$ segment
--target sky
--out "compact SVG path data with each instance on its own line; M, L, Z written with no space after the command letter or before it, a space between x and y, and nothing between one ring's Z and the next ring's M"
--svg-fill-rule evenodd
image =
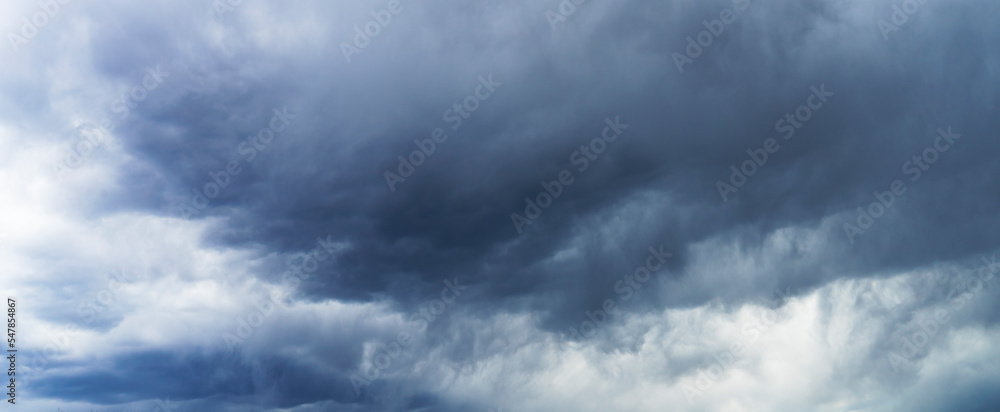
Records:
M1000 404L999 179L1000 3L987 0L649 0L342 1L188 0L16 0L0 8L0 285L16 316L16 389L5 408L24 411L503 411L994 411Z

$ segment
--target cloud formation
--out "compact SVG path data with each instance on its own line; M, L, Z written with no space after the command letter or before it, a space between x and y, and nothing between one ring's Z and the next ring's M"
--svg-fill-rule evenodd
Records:
M480 4L401 0L352 2L112 1L97 4L53 0L0 6L0 27L7 36L0 73L0 208L0 271L8 294L19 297L23 355L19 400L27 410L134 409L347 411L738 410L988 410L998 402L996 260L1000 203L996 136L1000 35L992 22L1000 6L989 1L925 2L914 0L763 2L752 0L594 2L506 0Z

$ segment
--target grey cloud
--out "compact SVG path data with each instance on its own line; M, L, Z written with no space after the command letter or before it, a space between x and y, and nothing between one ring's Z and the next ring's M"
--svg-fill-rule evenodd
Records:
M56 115L67 93L96 97L86 114L114 119L122 153L118 186L85 204L89 218L121 212L181 218L178 208L234 161L241 168L203 210L184 218L210 225L206 247L256 249L262 257L252 276L278 285L290 259L328 237L347 246L296 289L299 302L383 302L405 314L435 296L442 280L458 277L470 285L469 297L455 316L484 319L499 313L537 315L538 331L569 339L567 330L616 293L614 283L642 263L648 247L660 245L675 255L608 327L671 310L752 304L787 286L804 296L842 280L880 278L942 264L963 263L997 249L996 141L996 32L989 27L999 7L986 1L925 4L885 40L877 21L891 18L893 1L819 1L779 4L754 1L680 74L673 56L734 1L584 3L553 32L545 15L560 2L503 1L486 5L403 1L403 9L348 63L341 49L386 1L344 6L312 1L287 5L245 2L219 17L208 2L75 5L21 53L1 84L3 123L63 136L72 126ZM335 346L339 359L316 367L293 357L268 357L252 390L238 372L219 387L179 388L170 394L190 400L246 395L267 389L269 407L302 406L330 400L339 411L388 403L400 410L470 407L419 381L419 368L408 363L403 373L370 388L367 398L354 400L347 377L359 365L366 335ZM449 316L431 331L416 357L439 351L458 364L474 363L493 352L476 350L488 331L457 328ZM97 91L64 90L40 73L58 68L57 39L86 25L86 42L63 59L82 65L72 73L95 80ZM59 396L102 403L141 399L159 393L97 373L91 384L119 388L129 399L115 399L68 376L50 379L48 396L70 385L81 390ZM160 64L171 77L121 121L110 104L126 85L140 84L146 66ZM842 228L899 178L909 189L865 233L849 241ZM565 169L577 180L519 234L510 213L524 214L524 198L538 194ZM933 143L939 128L951 128L963 137L915 182L900 167ZM384 177L438 127L449 137L391 192ZM600 134L608 118L620 117L630 127L582 172L571 155ZM717 188L770 137L781 146L724 202ZM489 75L503 84L456 128L446 115ZM834 93L787 140L775 123L808 102L813 87ZM272 118L274 109L285 108L296 117L263 148L241 150ZM994 326L995 307L985 304L958 325ZM970 407L988 404L987 382L969 381ZM189 360L161 374L176 379L180 369L208 370L214 362ZM670 377L677 379L701 361L682 357ZM931 296L908 310L941 304L941 291L920 289ZM963 403L942 393L934 400L947 408ZM156 363L120 355L123 367Z

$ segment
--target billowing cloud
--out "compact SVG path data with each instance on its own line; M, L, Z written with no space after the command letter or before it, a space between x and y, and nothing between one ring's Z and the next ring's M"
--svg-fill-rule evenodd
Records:
M8 35L0 71L0 208L0 271L8 294L17 297L20 351L17 401L27 410L76 409L256 410L505 410L988 410L997 403L996 299L998 188L998 100L997 5L987 1L925 2L916 0L765 2L753 0L598 2L566 0L456 4L440 1L295 2L48 2L0 5L0 28Z

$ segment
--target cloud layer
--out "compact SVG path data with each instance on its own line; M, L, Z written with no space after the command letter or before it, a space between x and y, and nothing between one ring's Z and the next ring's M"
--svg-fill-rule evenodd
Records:
M484 5L435 1L295 2L53 2L0 5L0 28L9 35L0 70L0 208L3 283L20 304L23 379L19 399L27 410L134 409L347 411L752 410L988 410L998 402L996 255L998 247L997 77L1000 72L994 2L802 1L788 4L750 0L597 2L499 1Z

